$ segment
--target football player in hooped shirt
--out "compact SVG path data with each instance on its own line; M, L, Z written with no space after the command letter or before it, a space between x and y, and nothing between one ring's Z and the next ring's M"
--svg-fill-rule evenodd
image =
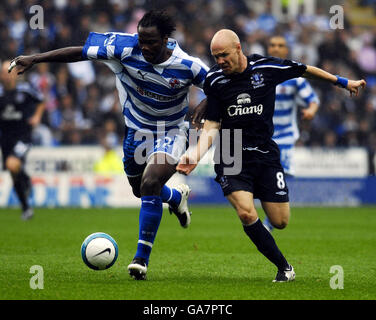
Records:
M221 185L224 195L234 207L241 221L245 232L260 252L276 266L278 271L274 282L284 282L294 280L295 272L277 246L272 236L259 219L254 203L254 198L260 199L263 209L275 228L284 229L288 223L290 213L288 191L285 180L278 147L272 139L275 89L278 84L289 79L302 76L325 81L347 89L351 95L358 95L358 89L366 85L364 80L355 81L333 75L321 69L292 61L271 57L264 57L256 54L246 57L242 51L238 36L232 30L222 29L215 34L211 43L211 52L217 64L209 70L204 86L207 97L207 108L203 130L196 146L188 149L181 159L177 167L178 172L188 175L192 171L211 145L218 134L222 137L226 129L231 131L235 136L235 129L241 129L241 155L233 155L242 157L240 173L235 175L228 174L228 167L222 153L219 163L215 163L216 181ZM230 149L235 150L234 145L240 141L232 139Z
M189 55L180 48L176 40L169 37L175 29L175 21L164 12L152 10L146 13L138 23L137 34L117 33L110 32L104 34L91 32L84 46L69 47L35 55L18 57L12 61L10 68L16 67L19 74L31 68L35 63L46 62L74 62L86 60L99 60L106 64L116 75L116 84L126 126L123 146L124 158L124 169L135 196L142 198L139 221L139 236L136 253L133 260L128 266L128 272L134 279L141 280L146 278L150 255L163 213L163 202L169 203L170 211L177 216L182 227L188 227L190 219L187 202L190 189L185 183L169 189L165 184L176 171L176 165L185 148L187 137L187 124L184 120L189 104L189 86L194 85L202 88L207 72L209 68L199 59ZM206 105L204 100L195 110L193 120L200 123L200 111Z

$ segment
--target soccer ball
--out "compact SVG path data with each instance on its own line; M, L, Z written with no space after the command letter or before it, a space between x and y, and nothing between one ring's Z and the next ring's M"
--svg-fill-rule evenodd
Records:
M101 232L97 232L89 235L82 244L81 249L81 255L83 260L86 265L92 269L97 270L102 270L110 268L115 262L118 256L118 248L117 244L113 238L109 235L105 233Z

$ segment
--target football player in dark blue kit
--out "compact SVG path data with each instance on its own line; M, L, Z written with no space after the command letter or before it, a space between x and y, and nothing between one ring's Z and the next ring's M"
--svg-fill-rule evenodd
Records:
M278 146L272 139L274 129L273 120L275 97L275 89L278 84L292 78L303 77L322 80L337 85L348 90L351 95L358 95L358 89L366 85L364 80L355 81L333 75L321 69L296 62L272 57L265 57L254 54L247 57L242 51L238 36L232 30L222 29L215 34L211 43L211 52L217 63L208 73L204 86L208 101L204 126L198 142L194 148L190 147L182 157L177 168L178 172L188 175L192 171L218 135L222 140L220 146L224 146L224 135L227 130L230 136L228 149L232 152L231 156L240 158L241 166L236 174L231 173L230 167L239 161L227 164L224 154L229 150L221 150L219 163L215 163L216 180L221 186L223 193L235 209L242 223L245 232L260 252L278 268L277 276L272 282L287 282L295 279L295 272L279 249L270 233L264 226L258 216L254 203L255 198L260 200L263 209L274 227L282 229L287 226L290 212L288 192ZM236 130L240 130L241 135L235 139Z
M33 215L33 211L29 203L29 195L31 191L31 181L29 176L25 171L24 166L27 153L31 146L32 128L40 123L44 108L43 96L39 92L32 88L30 84L26 82L17 81L17 73L8 73L8 67L11 61L4 61L0 73L0 139L2 155L3 168L9 171L11 175L16 193L21 204L22 210L22 220L29 220Z

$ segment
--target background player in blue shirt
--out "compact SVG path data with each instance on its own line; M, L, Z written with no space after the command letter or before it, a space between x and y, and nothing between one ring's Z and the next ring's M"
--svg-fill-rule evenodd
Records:
M298 117L300 107L301 116L302 120L312 120L317 112L319 107L319 99L308 81L305 78L301 77L288 80L277 85L276 90L275 110L273 118L274 130L273 139L277 144L280 150L280 157L283 168L286 175L294 176L294 145L299 138ZM286 39L282 36L274 36L269 39L268 48L268 55L282 59L287 59L289 52ZM274 228L267 217L263 222L270 232Z
M319 99L308 81L305 78L301 77L288 80L277 85L276 90L275 110L273 118L274 128L273 140L277 143L281 152L281 163L284 169L285 174L294 175L293 156L294 144L299 138L299 131L297 118L300 110L302 120L312 120L318 111L319 105ZM282 59L287 59L289 51L286 40L283 36L274 36L269 39L268 48L268 55ZM300 105L301 109L297 110Z
M287 225L290 210L288 192L280 159L278 146L272 139L275 96L275 87L280 83L292 78L303 76L323 80L329 83L337 84L349 91L351 95L357 95L359 88L366 85L364 80L354 81L333 75L321 69L292 61L258 55L244 56L238 36L233 31L225 29L217 32L211 41L211 52L217 64L209 70L204 87L207 98L207 107L204 126L197 145L193 148L190 147L182 157L177 167L179 172L187 175L192 171L211 145L218 134L220 138L226 130L235 136L235 130L241 129L241 138L231 140L230 150L237 150L236 143L242 146L240 154L233 156L241 156L242 162L239 174L229 175L231 164L227 164L222 151L219 163L215 163L216 180L220 185L225 196L234 207L243 226L244 231L260 252L276 266L278 271L274 282L284 282L294 280L295 272L277 246L272 236L259 219L254 203L254 198L260 199L264 211L275 226L282 229Z
M151 251L161 219L163 210L162 203L167 202L171 211L175 213L184 228L190 224L190 214L188 210L187 201L190 190L185 184L170 189L165 184L176 171L176 165L185 148L187 139L187 124L184 120L189 104L189 86L194 85L202 88L208 68L200 59L190 56L181 49L176 40L169 37L175 29L175 21L162 11L148 11L139 21L136 34L115 33L111 32L103 34L91 32L84 46L65 48L31 56L16 57L11 65L10 70L16 66L19 74L31 68L35 63L46 62L75 62L89 59L102 61L116 74L116 84L126 126L123 146L124 156L124 168L135 195L141 199L139 239L135 256L128 268L130 275L136 279L145 279ZM196 110L194 117L199 123L198 111L203 110L206 102L202 102Z

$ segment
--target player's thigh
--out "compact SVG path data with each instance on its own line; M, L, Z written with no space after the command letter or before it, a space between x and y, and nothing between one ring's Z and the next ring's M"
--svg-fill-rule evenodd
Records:
M278 229L282 229L286 227L289 221L290 215L290 207L289 202L269 202L261 201L262 207L269 219L269 220L274 227Z
M242 223L246 225L252 223L256 221L258 217L256 209L254 205L253 193L247 191L239 190L240 191L235 191L226 196L228 200L232 205L236 211L238 216Z

